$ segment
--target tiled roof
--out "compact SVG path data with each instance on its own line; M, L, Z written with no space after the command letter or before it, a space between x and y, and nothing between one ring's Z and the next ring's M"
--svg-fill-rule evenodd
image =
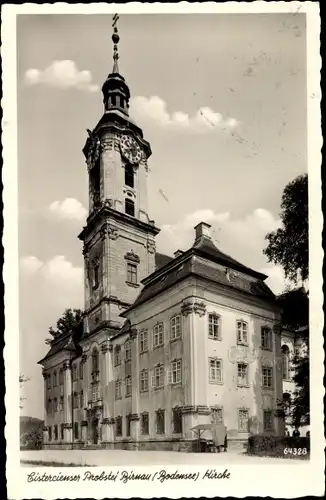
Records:
M188 276L193 275L215 282L223 286L237 290L241 293L245 293L251 295L274 301L275 297L273 293L264 282L267 276L257 272L243 265L231 257L225 254L215 247L214 243L209 239L204 237L191 248L180 256L174 259L170 259L162 270L159 269L143 281L144 287L134 303L127 311L132 309L154 297L161 292L169 288ZM212 261L224 266L232 271L228 274L222 269L213 269L210 263ZM192 256L199 256L207 261L192 261Z
M161 268L173 260L173 258L169 256L160 253L156 253L155 256L155 261L156 267L157 269Z
M44 358L38 362L40 364L47 359L54 355L63 350L68 350L74 352L78 352L78 342L82 336L83 330L83 324L81 321L74 330L63 336L58 338L52 342L50 349Z

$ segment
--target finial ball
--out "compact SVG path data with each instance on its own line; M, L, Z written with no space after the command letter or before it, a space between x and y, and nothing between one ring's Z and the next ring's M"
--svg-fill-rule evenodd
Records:
M119 43L120 38L118 34L117 33L113 33L112 38L113 43L115 44Z

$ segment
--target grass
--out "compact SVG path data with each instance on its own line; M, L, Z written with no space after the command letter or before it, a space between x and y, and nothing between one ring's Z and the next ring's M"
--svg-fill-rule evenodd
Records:
M21 460L20 463L25 465L34 466L55 467L95 467L84 463L67 463L52 461L46 461L38 460L40 461L34 460Z

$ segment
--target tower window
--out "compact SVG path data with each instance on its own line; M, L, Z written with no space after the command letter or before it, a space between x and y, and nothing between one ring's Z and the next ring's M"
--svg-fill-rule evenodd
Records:
M127 281L130 283L137 284L137 265L128 263L127 266Z
M112 95L111 100L112 106L116 106L116 96L114 95Z
M93 289L94 289L98 288L99 284L99 259L95 259L93 263L93 268L92 285Z
M133 201L129 199L125 199L125 213L129 215L134 217L135 215L135 206Z
M134 188L134 173L132 165L128 164L125 167L125 185Z

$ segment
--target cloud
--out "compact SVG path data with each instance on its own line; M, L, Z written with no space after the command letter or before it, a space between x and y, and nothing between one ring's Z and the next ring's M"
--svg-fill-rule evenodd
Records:
M148 98L143 96L138 96L130 100L130 110L131 114L135 120L144 122L146 120L150 121L161 127L170 128L174 130L182 130L196 133L219 129L226 131L233 129L239 125L237 118L224 117L219 113L214 111L208 107L202 107L198 109L196 113L192 116L180 111L170 113L167 108L167 104L164 100L157 96L152 96Z
M87 215L87 211L83 205L77 200L73 198L67 198L62 201L56 201L52 202L48 208L51 215L60 220L64 219L81 222L85 221Z
M25 276L37 276L37 279L44 279L54 285L58 285L64 288L68 285L69 288L77 286L82 286L83 282L83 269L80 267L76 267L62 255L58 255L47 261L45 263L34 256L26 256L21 258L20 265L22 272Z
M94 84L92 80L92 75L90 71L86 70L79 71L74 61L68 60L56 60L43 70L31 68L25 72L24 80L27 85L34 85L41 84L62 89L75 88L86 91L93 92L97 92L99 89L98 85Z
M38 259L37 257L33 256L27 256L22 258L20 262L22 271L27 275L29 275L33 274L39 270L43 265L43 262Z
M262 208L257 208L251 213L242 218L233 218L229 212L217 213L210 209L199 210L187 215L176 224L166 224L161 227L161 231L157 237L157 250L171 255L178 249L185 250L194 244L195 234L194 227L201 221L211 224L211 236L216 245L223 251L242 263L271 277L268 282L275 293L279 293L285 286L284 275L281 268L274 266L269 267L266 259L262 252L266 245L265 235L281 226L280 220L274 217L272 213Z

